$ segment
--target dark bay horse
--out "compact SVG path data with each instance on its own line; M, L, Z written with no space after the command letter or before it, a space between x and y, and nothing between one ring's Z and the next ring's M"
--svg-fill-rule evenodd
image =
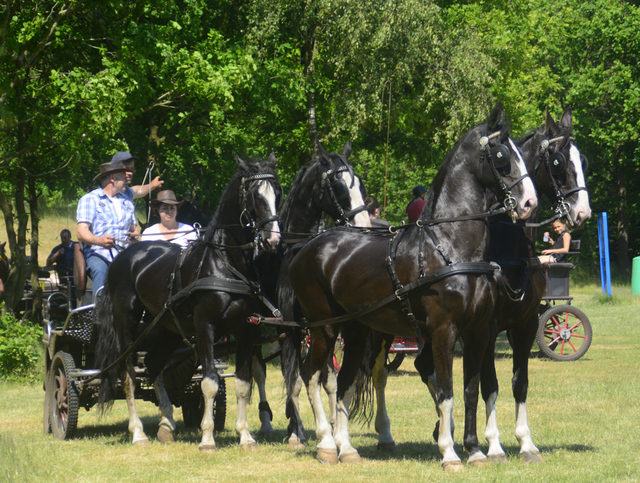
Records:
M351 144L349 140L345 145L341 154L333 152L327 152L321 144L318 145L318 155L299 170L279 215L281 234L281 242L276 253L265 253L260 256L257 262L259 272L263 275L262 285L270 299L275 301L281 299L277 305L288 321L294 320L294 301L287 274L290 261L301 245L321 230L321 224L324 213L339 225L371 226L364 202L366 190L359 177L355 175L348 159L351 153ZM260 395L259 416L261 423L260 434L273 434L271 423L272 414L266 397L266 366L262 358L261 348L256 348L252 366L252 374ZM302 336L301 330L288 327L279 327L278 333L290 332L290 337L284 340L290 343L281 343L281 360L295 359L299 355ZM289 426L292 437L289 442L296 441L299 434L305 435L299 415L297 396L292 405L286 410L291 422ZM297 442L291 445L297 447ZM279 276L282 271L285 275Z
M487 456L494 462L506 461L506 457L500 443L495 410L498 388L494 362L495 336L498 332L510 329L509 339L514 346L513 369L513 390L517 406L516 436L520 444L520 455L525 462L541 461L540 453L531 440L526 411L526 397L528 385L528 358L538 326L538 310L545 287L546 279L535 252L536 229L534 222L527 227L521 223L517 224L503 216L491 221L490 259L499 263L508 283L517 289L518 295L515 299L504 290L499 290L493 317L494 335L491 339L483 362L482 393L486 406L487 421L485 435L489 445ZM587 160L579 151L572 134L572 115L570 110L565 111L558 126L547 110L546 124L516 142L520 148L539 195L545 195L553 204L558 217L564 216L575 229L582 228L591 215L585 180ZM378 447L382 449L394 446L384 400L387 373L384 366L392 338L378 333L373 335L373 347L383 347L379 352L375 352L367 363L371 371L378 402L375 427L379 435ZM476 454L473 459L478 462L484 461L481 454ZM532 221L537 221L538 211L533 210ZM437 440L438 427L433 433Z
M233 335L236 341L236 366L235 389L237 400L236 430L243 448L256 448L256 443L249 431L246 412L251 390L251 361L253 348L260 337L260 329L246 320L262 306L253 260L259 249L274 250L281 239L276 210L283 194L275 170L276 159L273 153L265 163L246 162L237 157L238 168L224 192L217 210L202 239L183 250L169 242L141 242L134 244L119 254L109 267L105 289L96 306L98 339L95 351L97 365L102 371L99 401L102 405L112 399L119 368L129 411L129 428L134 444L149 444L135 407L135 375L130 353L125 362L106 371L132 344L142 328L152 330L154 344L149 344L145 362L157 395L161 416L158 437L161 441L173 441L175 426L172 405L164 388L162 370L168 359L177 347L194 336L198 362L203 366L201 387L204 398L204 414L201 425L203 435L198 449L212 453L216 448L213 432L213 401L218 389L218 374L214 366L215 344L222 336Z
M505 223L501 218L491 223L490 258L501 265L509 285L520 294L517 298L508 295L506 290L499 291L493 316L494 334L490 341L483 363L481 381L482 395L486 405L487 422L485 436L489 444L488 455L491 460L502 461L507 458L500 444L495 405L498 394L498 383L494 365L495 335L507 329L513 350L513 370L512 389L516 404L516 420L515 435L520 445L520 457L526 462L538 462L542 460L539 451L533 443L527 417L528 367L529 355L538 330L539 307L545 291L545 267L541 266L535 252L536 226L526 227L522 224ZM558 217L564 217L574 229L582 228L591 216L591 211L585 179L587 160L580 152L573 137L571 110L566 110L557 124L547 110L545 124L516 143L521 149L539 195L544 195L551 201ZM532 219L537 221L537 209Z
M489 323L496 297L493 266L488 263L489 231L487 220L488 192L494 192L516 218L526 219L537 205L537 198L519 150L509 137L502 106L498 105L492 111L487 122L468 131L446 157L429 192L421 218L416 224L400 228L388 237L340 229L328 231L306 244L292 261L290 272L291 282L310 327L356 319L360 323L380 332L429 339L433 353L427 351L417 357L416 366L424 381L435 385L440 419L439 447L443 455L443 467L457 470L462 465L453 447L451 432L453 397L452 365L454 344L459 335L464 341L464 373L466 418L465 445L476 447L475 422L481 361L489 338ZM353 382L363 357L364 339L359 323L343 323L342 328L346 350L338 381L338 409L333 435L322 406L319 388L322 370L332 351L339 325L312 329L310 353L303 374L316 421L317 455L320 460L333 463L339 461L360 461L357 452L350 444L348 430L349 403L355 388ZM428 368L435 365L437 380L428 380L435 375Z
M371 227L370 222L364 201L366 190L360 178L354 174L353 169L348 160L351 150L351 143L347 141L341 154L327 152L319 145L319 155L299 171L280 214L280 225L283 229L277 280L277 295L278 305L285 321L301 320L302 316L289 280L289 266L294 256L308 239L319 233L323 213L327 214L339 225L349 225L363 227ZM301 345L304 336L299 328L289 328L285 330L288 335L281 344L282 354L281 359L285 379L291 383L286 412L289 422L288 430L290 447L299 448L305 440L304 429L300 415L298 398L302 384L299 374ZM325 388L329 394L335 394L337 390L337 381L330 372L325 382Z

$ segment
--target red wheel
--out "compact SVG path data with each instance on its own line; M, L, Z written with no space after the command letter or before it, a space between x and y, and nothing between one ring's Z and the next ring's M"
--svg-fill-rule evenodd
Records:
M52 432L57 439L64 440L72 438L76 430L77 426L79 403L78 393L73 380L70 376L70 372L75 369L75 364L71 354L61 351L56 353L51 363L49 385L45 393L51 398L48 404L50 411L50 423Z
M575 361L584 355L591 345L592 333L591 325L586 315L580 310L570 305L559 305L548 310L540 317L537 338L538 345L543 353L550 358L557 361Z
M343 338L339 336L336 340L333 356L333 365L335 370L338 371L340 370L343 360L344 347L344 343Z

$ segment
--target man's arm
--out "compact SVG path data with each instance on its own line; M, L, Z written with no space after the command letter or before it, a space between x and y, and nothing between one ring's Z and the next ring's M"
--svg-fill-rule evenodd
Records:
M145 185L137 185L132 187L133 193L133 199L138 199L143 197L147 195L151 192L162 187L163 183L159 176L155 177L149 184Z
M98 237L92 234L90 230L90 224L82 222L77 224L77 230L78 240L84 243L101 246L105 248L111 248L115 246L115 237L111 235L106 235L102 237Z

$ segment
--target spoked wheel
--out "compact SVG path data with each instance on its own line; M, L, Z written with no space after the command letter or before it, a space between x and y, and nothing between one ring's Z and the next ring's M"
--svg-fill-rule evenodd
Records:
M204 400L200 391L197 397L193 397L185 400L182 404L183 421L185 426L193 428L200 427L204 412ZM224 378L219 379L218 391L214 400L214 432L220 432L224 430L226 421L226 383Z
M344 340L339 336L336 340L334 349L333 358L333 365L335 370L338 371L340 370L343 361L344 347Z
M388 372L394 371L398 369L402 363L405 357L405 353L403 352L398 352L392 355L395 357L391 358L391 352L388 357L388 361L386 365L386 368Z
M75 369L75 364L71 354L61 351L56 353L52 361L48 383L50 387L45 392L46 396L51 398L49 402L50 416L49 420L54 437L61 440L71 439L76 431L77 426L79 403L78 393L73 381L69 375L72 370Z
M570 305L559 305L549 309L540 317L537 340L539 346L544 355L556 361L575 361L584 355L591 345L592 333L591 325L586 315L580 310Z

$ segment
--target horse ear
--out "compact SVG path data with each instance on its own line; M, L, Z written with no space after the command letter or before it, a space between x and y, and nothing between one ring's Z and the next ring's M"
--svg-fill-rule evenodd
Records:
M560 122L561 127L567 130L567 131L572 132L572 111L571 109L567 109L563 114L561 119Z
M505 116L504 115L504 111L502 103L498 103L494 108L491 113L487 124L490 132L494 132L500 129L504 123Z
M549 137L553 136L553 132L557 132L557 126L554 120L549 111L548 107L547 105L546 110L545 132Z
M245 162L239 157L237 153L234 153L235 159L236 157L236 162L239 168L246 170L247 168L247 166Z
M317 148L318 154L322 162L323 163L324 163L330 159L329 155L325 149L319 141L317 144Z
M351 143L350 140L348 140L345 145L343 149L342 155L346 157L344 158L348 158L350 155L352 151Z
M276 163L277 162L276 158L275 153L272 152L269 157L265 163L266 166L271 168L274 169L275 169Z

